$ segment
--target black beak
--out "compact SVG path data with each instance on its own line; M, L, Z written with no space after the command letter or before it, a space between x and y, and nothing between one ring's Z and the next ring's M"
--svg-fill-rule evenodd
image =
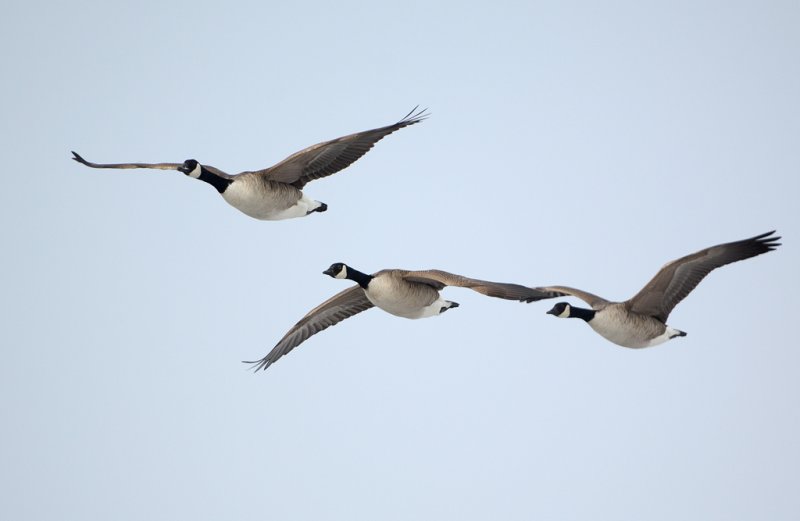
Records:
M559 313L556 311L556 307L554 307L545 313L550 314L555 316Z
M188 174L189 172L188 168L182 165L178 167L177 170L185 174Z
M329 268L322 272L322 273L329 276L334 277L335 277L335 273L334 273L332 268Z

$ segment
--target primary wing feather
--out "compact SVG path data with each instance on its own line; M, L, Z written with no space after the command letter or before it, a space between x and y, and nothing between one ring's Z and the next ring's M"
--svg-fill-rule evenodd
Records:
M719 267L771 251L780 245L778 237L773 236L775 230L747 239L713 246L667 263L648 283L640 292L628 301L631 311L652 316L665 323L673 308L693 290L708 273Z
M356 285L342 291L313 309L294 325L265 357L257 361L249 361L244 363L254 364L254 371L266 370L269 366L313 335L323 330L374 306L367 298L360 286Z
M367 153L376 143L386 136L402 128L418 123L428 117L424 109L416 112L416 107L405 117L394 124L341 137L313 145L293 154L276 165L263 170L245 173L262 175L271 180L292 184L300 190L309 181L331 175L347 167Z

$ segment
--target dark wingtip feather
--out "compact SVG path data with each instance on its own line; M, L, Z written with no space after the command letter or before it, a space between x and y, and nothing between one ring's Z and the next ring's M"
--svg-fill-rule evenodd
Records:
M422 109L418 111L419 105L417 105L397 123L405 126L412 125L419 122L423 121L429 117L431 113L427 113L427 108Z
M242 363L251 364L251 367L247 369L252 369L255 374L260 370L265 370L273 363L265 357L263 359L256 361L242 361Z
M764 247L766 251L772 251L782 244L776 241L780 240L782 236L771 236L777 231L772 229L772 231L761 234L754 237L750 239L760 246Z

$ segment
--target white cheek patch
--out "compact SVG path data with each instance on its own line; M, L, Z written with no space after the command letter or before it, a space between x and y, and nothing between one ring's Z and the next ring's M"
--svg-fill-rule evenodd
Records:
M191 177L198 179L200 178L202 166L198 162L196 166L188 175Z
M557 316L560 318L569 318L570 314L570 306L566 306L562 312Z
M347 277L347 267L343 266L341 270L335 275L335 278L340 279L346 279Z

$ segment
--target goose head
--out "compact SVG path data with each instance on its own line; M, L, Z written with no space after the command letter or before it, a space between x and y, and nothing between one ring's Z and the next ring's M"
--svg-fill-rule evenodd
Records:
M559 318L566 318L570 317L571 308L570 304L563 302L556 303L553 308L546 312Z
M338 262L331 265L327 270L323 271L323 274L329 275L330 277L339 279L343 279L347 278L347 265L340 262Z
M179 171L189 176L196 178L200 177L201 170L201 166L197 160L193 159L188 159L180 166L178 168Z

